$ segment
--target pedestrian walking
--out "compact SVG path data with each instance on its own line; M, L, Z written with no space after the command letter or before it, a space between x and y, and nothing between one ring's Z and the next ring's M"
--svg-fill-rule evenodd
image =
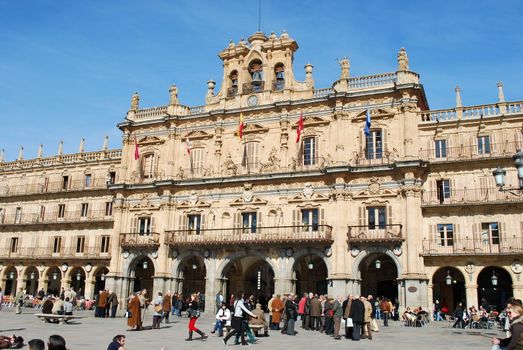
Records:
M189 337L185 341L193 341L193 332L199 333L201 341L208 338L205 333L199 330L195 325L197 320L200 316L200 306L197 298L197 294L192 294L190 301L188 305L189 317L190 317L189 324L188 329L189 327Z
M258 317L245 307L243 300L243 293L237 293L240 297L235 301L233 305L234 309L231 324L231 332L228 333L226 337L222 340L225 345L227 345L227 341L235 334L239 333L241 338L241 345L248 345L245 339L245 330L243 321L244 317L244 313L252 317L256 318Z

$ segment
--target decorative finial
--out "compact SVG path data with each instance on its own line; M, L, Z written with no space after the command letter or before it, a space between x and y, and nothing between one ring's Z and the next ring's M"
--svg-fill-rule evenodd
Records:
M312 88L314 84L313 73L313 65L310 63L308 63L304 66L305 70L305 79L306 83L309 88Z
M174 84L172 84L169 90L170 96L170 100L169 104L172 105L177 105L179 104L178 99L178 90L176 85Z
M207 94L208 96L212 96L214 95L214 91L216 83L214 80L209 80L207 83L208 90Z
M79 153L84 153L84 147L85 139L83 138L81 138L79 148Z
M462 103L461 94L459 86L456 86L455 90L456 94L456 107L463 107Z
M402 47L398 53L397 55L398 65L398 70L401 71L409 71L409 62L406 50Z
M43 144L40 144L38 150L37 154L37 158L42 158L43 154Z
M229 43L228 48L232 49L233 48L235 47L234 41L231 39Z
M139 109L139 102L140 98L138 92L136 92L132 95L131 104L131 110L136 111Z
M17 160L19 161L23 160L23 152L24 148L25 147L21 146L20 145L19 152Z
M63 140L60 140L59 146L58 149L58 154L59 156L63 155Z
M503 88L503 84L501 81L497 83L498 91L498 102L505 102L505 98Z
M108 151L108 144L109 136L105 136L102 148L102 150L106 151L107 149Z
M0 152L0 163L3 162L4 162L5 150L6 149L2 149Z

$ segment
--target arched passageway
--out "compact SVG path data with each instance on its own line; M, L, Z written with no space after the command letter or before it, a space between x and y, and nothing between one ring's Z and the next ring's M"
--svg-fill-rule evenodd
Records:
M359 266L361 278L361 295L383 296L389 298L393 301L398 298L398 285L397 281L398 273L396 265L392 258L386 254L382 253L371 253L362 260Z
M39 274L39 273L35 266L31 266L26 269L25 276L24 280L26 281L25 286L26 292L31 295L35 296L38 291L37 288L38 288Z
M500 311L505 307L507 299L513 296L512 280L510 274L505 269L491 266L485 268L479 273L477 281L478 287L478 302L481 304L488 304L490 309L495 309Z
M297 295L300 296L309 292L326 295L328 291L328 270L324 260L317 256L312 254L310 255L303 256L297 260L294 267L296 288L295 289Z
M47 273L48 284L47 289L47 294L51 294L57 296L59 296L61 292L61 287L62 275L61 271L58 267L54 266L49 269Z
M257 256L247 256L232 261L224 268L222 277L225 281L225 292L226 300L230 299L231 294L236 295L243 292L246 297L251 295L265 308L268 301L274 292L274 272L269 263Z
M134 268L134 279L132 283L131 291L136 292L145 289L147 290L146 298L152 301L153 291L153 277L155 273L154 265L150 258L146 257L142 257L142 258L138 260ZM103 282L100 276L100 284L105 284L105 278Z
M199 293L204 296L205 294L206 268L204 262L200 257L196 256L191 256L181 263L180 266L178 276L180 278L182 285L181 289L183 297L186 299L189 298L192 293Z
M438 269L434 274L432 279L433 289L433 301L438 300L442 308L445 307L452 313L457 304L460 302L467 306L465 283L465 279L462 273L457 269L450 266L446 266Z

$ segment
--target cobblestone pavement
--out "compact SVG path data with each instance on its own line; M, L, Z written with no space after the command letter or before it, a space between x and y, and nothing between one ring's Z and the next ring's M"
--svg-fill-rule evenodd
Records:
M195 340L191 342L183 341L187 336L188 318L171 318L171 324L162 323L162 328L158 330L147 329L139 332L127 332L126 319L122 317L111 319L93 318L93 312L80 311L75 314L84 317L71 324L45 324L35 317L33 309L25 309L22 314L16 315L13 310L4 308L0 313L0 335L20 335L27 341L33 338L40 338L46 341L51 334L59 334L65 337L69 350L91 350L96 349L105 350L114 335L125 334L127 341L126 350L146 349L151 350L195 349L210 349L225 348L219 337L209 334L213 324L213 316L208 313L203 314L196 325L210 336L206 341ZM370 349L413 349L417 350L428 349L490 349L490 337L494 336L503 337L503 332L496 330L472 329L458 329L448 328L447 322L432 322L423 328L405 327L399 322L391 322L390 327L386 328L380 326L380 332L375 334L372 341L363 339L359 342L343 339L335 340L318 332L306 331L297 328L299 334L293 337L281 335L278 331L270 331L270 337L262 337L250 348L263 349ZM149 328L153 318L148 314L145 325ZM232 349L242 349L240 345L228 345ZM233 338L228 342L233 344Z

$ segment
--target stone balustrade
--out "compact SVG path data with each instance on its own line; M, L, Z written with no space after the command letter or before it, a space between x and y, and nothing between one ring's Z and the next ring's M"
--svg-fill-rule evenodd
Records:
M515 101L517 102L512 102L463 107L449 109L426 111L419 112L420 120L421 123L433 123L449 121L464 120L485 118L501 116L502 115L511 115L523 113L523 101Z
M27 213L23 212L19 214L5 214L0 217L0 226L15 225L39 225L44 224L79 223L110 222L114 220L112 215L106 215L105 210L88 210L86 214L79 211L70 211L58 212L58 211L39 213Z
M372 244L376 242L381 242L400 243L406 238L403 237L402 224L378 224L374 225L354 225L348 226L347 239L349 244L366 244L364 243Z
M468 204L473 204L484 205L487 203L496 203L500 204L505 203L510 203L523 202L523 197L515 196L507 192L503 192L494 186L489 188L467 189L452 189L448 195L446 196L437 191L424 191L422 199L422 206L428 207L441 206L460 206Z
M54 248L56 247L23 247L15 249L5 248L0 249L0 258L3 259L46 259L44 258L53 259L110 259L110 252L101 252L101 246L85 246L81 249L75 245L74 246L60 247Z

